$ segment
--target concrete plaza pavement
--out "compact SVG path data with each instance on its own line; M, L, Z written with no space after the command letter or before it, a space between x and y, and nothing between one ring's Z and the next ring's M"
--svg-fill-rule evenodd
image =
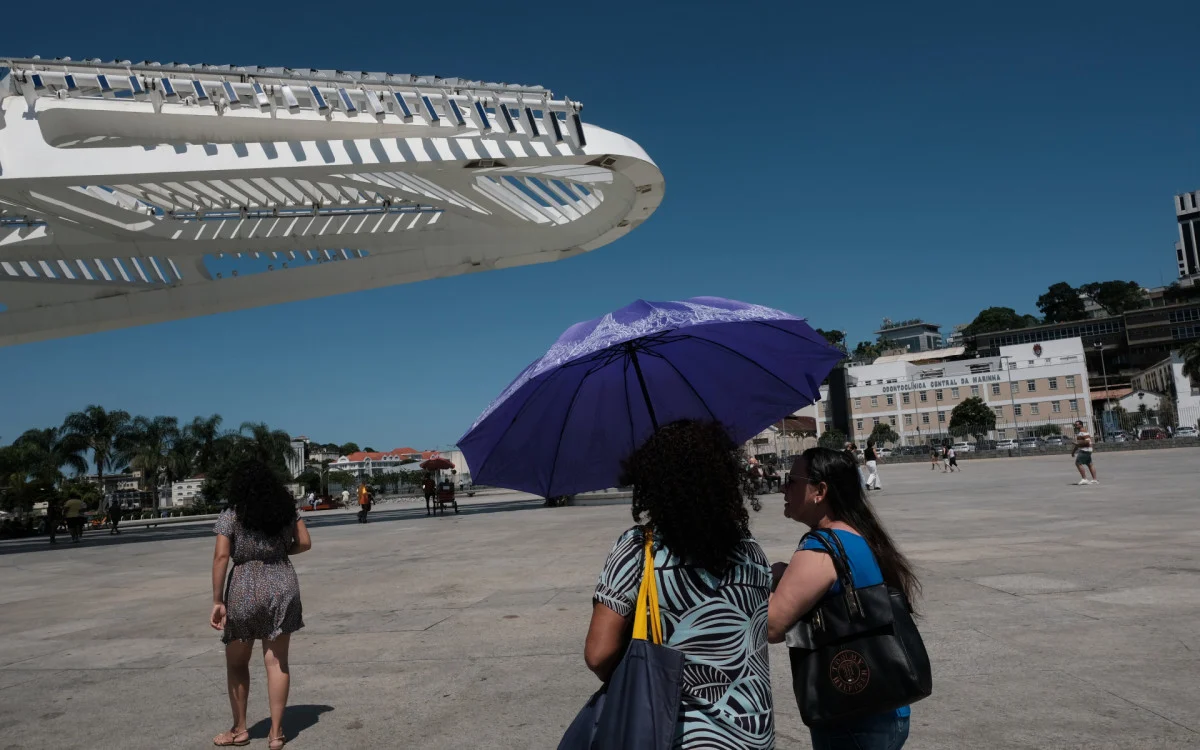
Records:
M882 466L883 489L871 498L919 570L925 587L920 624L934 664L934 696L914 707L909 748L1200 748L1200 499L1196 484L1198 451L1181 449L1097 455L1102 485L1078 488L1069 458L1057 457L964 461L962 474L946 475L919 464ZM291 706L285 725L293 748L554 748L564 727L598 684L584 666L581 654L594 580L615 537L631 524L627 503L546 509L532 501L492 496L465 505L461 514L426 519L423 508L384 505L366 527L343 515L313 519L314 550L296 558L308 626L293 637ZM222 650L208 623L211 529L174 527L87 538L82 544L0 543L0 749L63 748L202 748L229 723ZM786 649L771 647L779 748L809 747L791 692ZM781 517L782 496L769 495L751 524L772 560L787 559L804 528ZM267 708L262 664L254 663L251 702L254 746L266 747Z

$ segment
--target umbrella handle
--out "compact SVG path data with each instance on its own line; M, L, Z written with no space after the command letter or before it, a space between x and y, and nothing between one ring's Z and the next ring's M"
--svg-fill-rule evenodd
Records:
M654 408L652 404L645 379L643 374L635 345L631 342L626 342L625 347L631 358L639 383L648 411L654 432L658 432L659 426Z

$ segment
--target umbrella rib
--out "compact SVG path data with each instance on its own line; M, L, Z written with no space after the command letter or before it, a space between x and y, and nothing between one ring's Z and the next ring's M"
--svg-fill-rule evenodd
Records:
M560 453L564 434L572 411L583 385L586 381L588 377L597 370L594 369L589 371L582 377L581 377L563 417L558 440L556 442L554 457L551 464L551 470L546 489L547 494L546 497L550 497L557 468L557 463Z
M476 476L482 477L487 466L494 452L494 448L501 443L523 413L529 406L536 394L543 388L558 374L565 371L563 367L551 372L546 378L541 381L513 416L509 423L501 433L493 444L493 451L489 452L487 457L475 473ZM515 392L512 396L516 396Z
M714 422L718 421L716 416L703 398L687 377L669 359L657 352L653 352L650 356L655 356L659 358L675 371L695 396L708 413Z
M530 405L537 394L558 374L567 371L567 367L563 366L552 371L541 381L525 400L493 444L493 446L497 446L501 443L523 413ZM494 452L493 449L475 473L476 476L482 476ZM593 368L593 370L584 375L584 380L598 368Z
M766 368L755 360L728 346L703 337L693 336L695 340L704 342L724 350L733 355L742 359L756 367L794 392L812 403L814 399L809 395L804 393Z
M627 415L629 423L630 447L630 455L636 450L635 432L629 395L629 385L628 380L630 361L626 357L622 371L622 379L625 396L625 400Z

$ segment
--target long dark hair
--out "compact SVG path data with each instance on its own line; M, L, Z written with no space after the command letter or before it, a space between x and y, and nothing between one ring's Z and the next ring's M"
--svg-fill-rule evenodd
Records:
M681 421L661 427L624 464L623 485L633 485L632 516L640 524L644 515L670 551L685 561L721 576L726 571L736 547L749 536L748 516L740 489L740 456L737 448L721 426L713 422Z
M249 458L239 461L233 468L228 482L230 504L243 528L269 536L277 535L294 523L297 513L294 499L279 476L268 464L256 459Z
M874 554L886 583L903 591L912 605L921 592L921 586L908 560L899 550L865 497L862 488L861 476L854 461L844 453L826 448L814 447L803 452L808 482L815 485L824 482L828 489L826 497L832 519L848 524L861 534Z

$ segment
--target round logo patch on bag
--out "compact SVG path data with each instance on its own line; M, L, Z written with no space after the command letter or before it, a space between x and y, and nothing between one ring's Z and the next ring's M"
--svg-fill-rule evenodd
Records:
M834 687L840 692L850 695L858 694L866 688L870 679L870 670L864 658L857 652L850 650L843 650L835 655L830 663L829 674Z

